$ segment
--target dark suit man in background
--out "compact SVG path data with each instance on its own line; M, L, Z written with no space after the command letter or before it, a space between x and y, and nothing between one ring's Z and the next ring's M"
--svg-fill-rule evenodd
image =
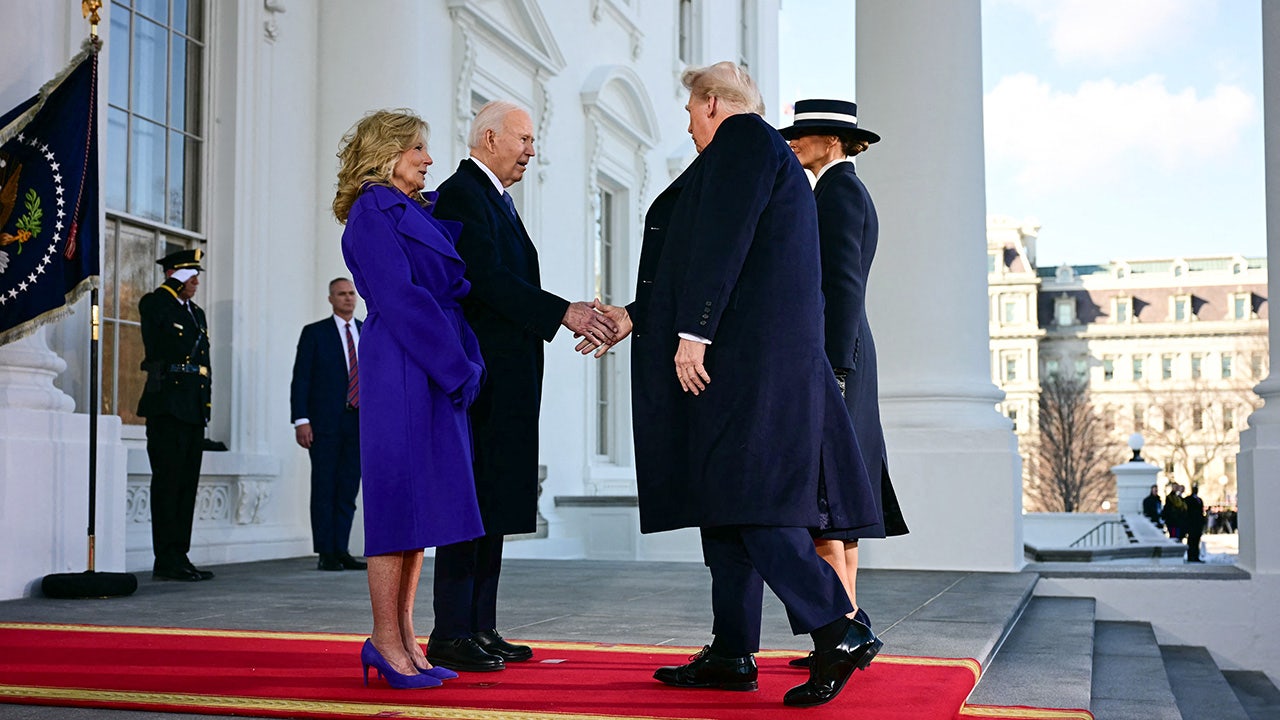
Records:
M485 533L481 538L438 548L435 557L434 586L435 624L426 654L431 663L456 670L479 671L502 670L506 663L531 659L531 648L506 642L496 630L496 604L504 535L532 532L536 529L538 429L544 361L543 344L552 340L561 325L600 344L611 339L616 327L585 302L572 303L541 288L537 252L505 189L520 181L534 152L533 124L527 112L510 102L487 103L476 115L469 137L470 155L438 189L435 217L464 223L456 250L466 263L471 290L462 307L477 337L489 376L470 412L475 444L475 482Z
M1199 488L1197 484L1192 484L1190 495L1183 499L1185 506L1182 522L1187 544L1187 561L1197 563L1203 562L1200 556L1201 541L1206 519L1203 502L1198 493Z
M1161 516L1162 508L1157 485L1153 484L1150 488L1150 492L1148 496L1144 498L1142 506L1143 515L1147 517L1150 521L1158 527L1163 527Z
M188 558L204 441L204 430L211 413L210 347L205 312L191 300L200 284L202 250L177 251L156 262L164 269L166 281L139 301L139 314L145 354L141 367L148 375L136 414L146 418L147 448L152 474L150 498L154 560L153 578L159 580L195 581L213 579L213 572L198 570Z
M323 571L364 570L368 565L350 555L348 544L360 483L358 351L361 322L353 317L357 298L354 284L346 277L330 281L328 300L333 310L330 317L305 326L299 339L291 386L291 415L298 444L309 451L311 463L311 491L310 512L314 552L319 554L318 569Z

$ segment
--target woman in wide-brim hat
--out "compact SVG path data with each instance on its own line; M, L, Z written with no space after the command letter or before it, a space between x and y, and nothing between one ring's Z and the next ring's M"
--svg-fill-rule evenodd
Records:
M844 393L845 400L872 485L880 523L858 528L834 528L813 531L817 551L836 571L843 581L859 620L870 626L866 613L859 607L856 596L859 539L903 535L908 531L890 479L878 406L878 386L875 347L865 310L866 283L878 241L878 218L868 191L855 172L852 158L880 140L880 135L857 126L857 105L848 101L815 99L796 102L793 125L781 130L801 164L816 177L814 190L819 219L827 355ZM826 483L840 483L839 477L826 477Z

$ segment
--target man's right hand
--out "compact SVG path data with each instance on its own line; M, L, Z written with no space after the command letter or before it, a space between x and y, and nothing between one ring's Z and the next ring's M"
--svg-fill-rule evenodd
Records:
M582 302L575 302L570 304L562 320L562 324L579 336L589 339L597 345L604 345L613 340L618 328L615 322L607 316L596 309L594 303Z
M594 353L595 358L600 358L613 346L625 339L632 332L633 324L625 307L621 306L612 306L604 304L597 298L592 303L592 307L611 321L617 328L617 332L612 339L602 344L594 342L591 338L583 338L574 350L585 355ZM574 337L582 337L579 333Z
M307 423L295 427L295 437L298 444L303 448L308 449L312 446L314 438L311 424Z

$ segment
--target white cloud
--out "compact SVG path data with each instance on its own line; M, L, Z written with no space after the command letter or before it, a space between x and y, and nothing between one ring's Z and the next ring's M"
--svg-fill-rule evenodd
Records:
M1154 49L1170 47L1193 36L1202 21L1216 12L1216 3L1205 0L1056 0L1052 2L1041 0L1010 0L1035 16L1040 23L1048 27L1049 43L1057 60L1063 63L1105 64L1141 58Z
M1026 190L1042 192L1083 182L1102 185L1130 174L1131 169L1154 169L1166 172L1195 169L1196 165L1228 154L1240 142L1243 132L1257 120L1257 99L1236 85L1218 85L1209 96L1199 97L1194 89L1169 90L1162 76L1152 75L1127 85L1108 80L1083 82L1074 93L1057 91L1033 75L1021 73L1006 77L984 98L985 147L990 165L1009 171Z

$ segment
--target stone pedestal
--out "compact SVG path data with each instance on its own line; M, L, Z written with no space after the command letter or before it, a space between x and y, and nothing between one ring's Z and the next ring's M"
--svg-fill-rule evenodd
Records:
M65 368L65 362L48 348L44 329L0 348L0 546L10 549L0 567L0 599L12 599L37 593L40 580L45 574L82 571L88 568L88 415L73 413L74 401L52 383L57 374ZM118 417L100 417L98 431L97 512L95 570L122 572L125 568L124 500L125 450L120 438L120 423Z
M1159 467L1146 462L1139 457L1126 463L1112 467L1111 471L1116 476L1118 505L1116 512L1131 519L1142 515L1142 503L1149 494L1151 486L1158 484Z

